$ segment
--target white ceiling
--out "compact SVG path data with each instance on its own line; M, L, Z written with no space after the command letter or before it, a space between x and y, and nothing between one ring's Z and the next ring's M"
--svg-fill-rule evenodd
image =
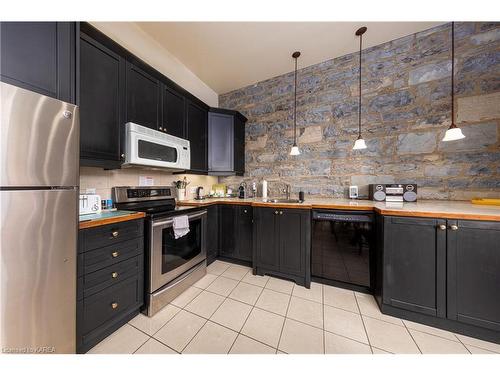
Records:
M176 57L203 81L215 91L220 94L289 72L293 70L293 60L290 55L295 51L301 51L302 55L299 59L299 68L308 66L356 51L359 47L359 42L354 33L360 26L368 26L368 31L363 37L363 49L436 26L440 22L261 22L140 22L136 24Z

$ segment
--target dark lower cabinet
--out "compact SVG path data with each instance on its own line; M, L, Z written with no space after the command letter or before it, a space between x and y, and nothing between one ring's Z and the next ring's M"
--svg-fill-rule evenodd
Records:
M453 320L493 330L500 331L500 222L487 222L458 220L448 220L448 226L456 230L448 230L448 246L447 295L448 299L447 308L447 318Z
M245 262L251 262L252 258L252 223L253 219L252 208L250 205L221 205L219 208L219 229L220 255L223 257Z
M79 238L77 268L77 344L77 353L84 353L122 326L138 313L144 302L144 238L143 233L144 223L143 219L79 230Z
M126 113L125 122L132 122L158 131L161 126L161 85L159 80L151 76L138 66L127 61L126 68Z
M198 173L206 173L208 168L207 151L208 143L207 144L208 121L208 110L189 100L188 99L186 106L186 137L190 142L191 156L191 172Z
M0 77L1 81L29 90L67 102L75 103L75 22L0 22L0 29L1 40L0 45Z
M219 253L219 205L212 205L207 208L207 265L211 263L218 257Z
M393 306L433 316L445 317L446 312L446 230L440 230L440 225L446 226L446 220L439 219L386 217L384 228L384 259L383 263L384 285L383 303Z
M311 225L310 210L271 208L254 208L253 245L253 263L255 274L270 274L295 280L299 284L310 288L310 231Z
M120 145L121 130L124 120L123 112L124 106L125 80L125 60L120 56L82 32L80 38L79 104L80 108L80 165L99 167L110 169L119 168L122 163Z
M500 288L500 222L385 216L378 215L377 225L383 225L382 239L378 238L377 255L377 264L383 268L377 270L377 285L375 289L376 296L383 313L458 332L490 341L500 342L500 300L498 296Z

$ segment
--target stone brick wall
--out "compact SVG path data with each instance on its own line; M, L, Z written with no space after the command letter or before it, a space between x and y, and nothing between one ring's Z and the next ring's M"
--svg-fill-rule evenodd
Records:
M246 172L244 177L227 177L220 180L235 188L243 180L249 183L266 179L274 196L283 183L291 184L293 192L304 190L306 194L341 197L346 195L348 185L365 185L371 183L395 183L416 182L419 186L419 198L463 200L476 196L500 196L500 23L456 23L455 28L455 99L457 124L462 127L467 139L445 143L440 141L450 123L451 23L363 50L362 101L362 120L363 134L368 146L367 150L353 151L352 147L357 135L358 52L298 70L297 142L303 154L295 158L288 155L293 139L293 71L219 96L220 107L239 110L249 119L246 129Z

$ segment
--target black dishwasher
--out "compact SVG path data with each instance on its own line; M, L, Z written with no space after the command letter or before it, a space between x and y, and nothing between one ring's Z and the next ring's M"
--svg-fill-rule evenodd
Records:
M337 285L360 291L372 290L374 283L374 264L375 260L374 253L374 213L369 211L314 210L313 215L311 269L312 277L330 284Z

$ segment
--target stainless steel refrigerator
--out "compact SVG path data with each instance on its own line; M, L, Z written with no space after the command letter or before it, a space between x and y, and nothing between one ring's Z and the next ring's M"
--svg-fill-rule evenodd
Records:
M0 83L0 255L0 350L4 353L74 353L76 328L76 266L78 223L79 147L79 118L77 106L67 103L4 83Z

